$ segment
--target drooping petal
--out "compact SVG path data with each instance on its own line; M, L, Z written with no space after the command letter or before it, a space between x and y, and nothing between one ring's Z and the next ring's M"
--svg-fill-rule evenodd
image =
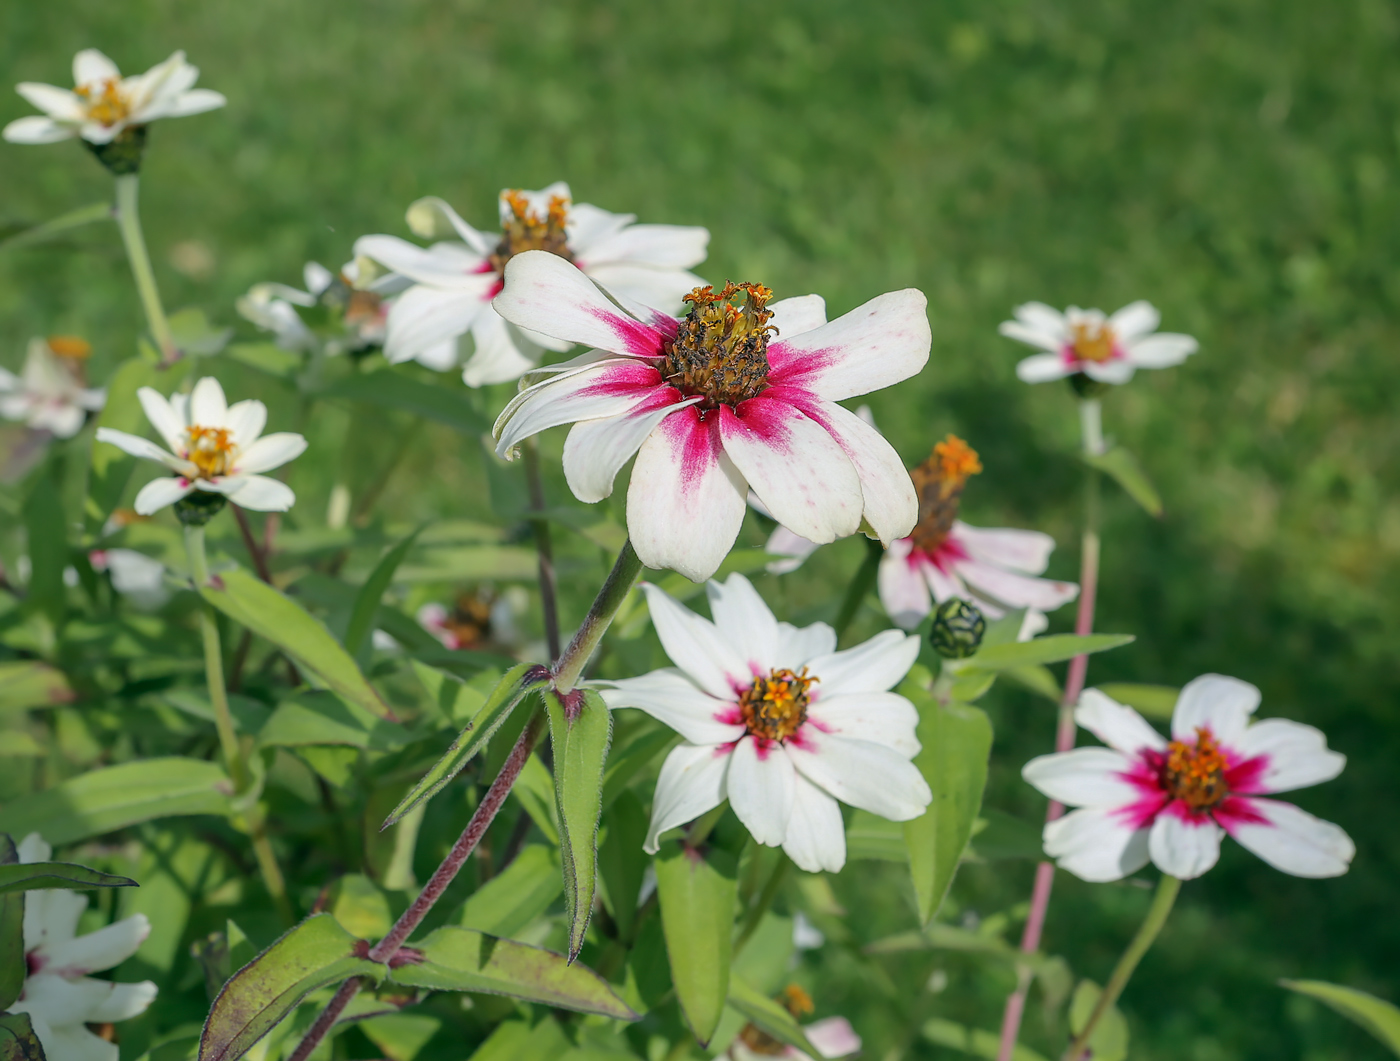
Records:
M562 461L566 479L573 494L581 501L592 503L611 495L616 475L663 419L679 410L695 404L701 399L689 399L683 403L672 402L663 393L658 399L645 399L621 415L577 422L570 430L565 442Z
M7 142L34 145L56 143L73 138L78 133L72 126L60 124L45 116L26 116L9 122L4 128L2 136Z
M748 485L720 445L717 418L701 422L694 405L664 419L641 445L634 465L627 500L627 528L640 560L650 568L670 568L698 583L715 573L737 537L745 514Z
M267 409L263 402L252 399L247 399L236 403L229 407L227 418L227 426L232 439L238 447L246 453L249 447L258 441L266 425Z
M1257 772L1251 771L1250 783L1243 788L1231 783L1231 790L1245 794L1285 792L1314 785L1335 778L1345 768L1346 756L1327 748L1325 735L1316 728L1286 719L1272 718L1249 725L1229 749L1246 760L1263 759Z
M771 343L767 351L771 369L768 381L774 385L793 385L813 392L830 401L838 401L893 385L918 373L927 362L931 341L924 294L914 289L883 294L824 326Z
M846 859L845 830L838 802L800 774L795 773L793 802L782 847L786 853L799 868L807 872L838 872L844 865Z
M718 745L731 743L744 734L745 728L741 722L727 722L722 719L735 716L738 710L732 699L718 699L701 690L679 670L662 669L634 678L612 680L612 688L600 690L604 700L613 709L638 708L677 732L689 742L698 745Z
M241 507L253 511L272 511L281 512L289 510L295 504L295 494L284 482L261 475L240 476L241 484L236 487L225 490L229 497ZM231 484L232 478L224 480L225 484Z
M1056 543L1050 535L1041 532L1009 528L990 529L974 527L955 519L951 536L973 559L1029 575L1041 575L1045 570Z
M643 583L642 587L654 627L668 657L705 692L722 701L732 702L737 692L750 686L753 676L746 661L730 640L722 635L713 624L686 608L653 583Z
M1020 360L1016 367L1017 377L1024 382L1031 383L1047 382L1064 378L1079 371L1078 364L1067 361L1063 356L1057 353L1042 353Z
M157 985L150 980L136 983L112 983L106 998L96 1004L90 1011L90 1021L94 1023L115 1022L130 1019L145 1012L158 994Z
M144 914L138 914L108 925L94 932L45 945L43 971L70 979L114 967L133 955L150 933L150 922Z
M373 260L386 268L419 284L441 289L477 294L484 301L486 292L496 285L497 278L487 265L483 254L453 243L444 242L425 248L393 235L369 235L358 238L353 246L355 255Z
M810 332L827 324L826 308L824 298L816 293L802 296L795 296L772 303L768 308L773 315L769 323L777 329L777 339L792 338L805 332Z
M1332 823L1319 819L1289 803L1273 800L1250 798L1227 801L1247 805L1249 814L1223 819L1228 833L1243 846L1275 868L1298 877L1321 878L1338 876L1347 872L1356 848L1344 830Z
M242 475L252 475L276 468L294 459L306 450L308 444L303 435L289 432L278 432L260 438L240 453L231 474Z
M819 1052L823 1058L832 1059L845 1057L860 1050L862 1045L862 1040L855 1032L849 1021L842 1017L830 1017L803 1027L808 1040Z
M796 776L792 761L781 744L766 741L761 745L756 738L746 735L735 744L726 781L726 790L732 809L757 842L769 846L780 846L785 838L795 796Z
M188 441L186 431L188 425L169 400L151 387L141 387L137 392L138 399L147 418L161 436L172 454L183 454Z
M1022 769L1023 778L1049 798L1073 806L1124 806L1132 803L1141 796L1139 790L1123 777L1135 765L1125 754L1109 748L1083 747L1063 752L1042 755L1032 759Z
M195 385L190 395L189 411L191 424L209 428L226 427L228 407L223 389L216 377L203 377Z
M727 747L701 746L682 744L671 751L662 766L654 795L652 816L644 846L647 854L656 854L660 835L670 829L690 821L718 805L725 797L725 786L731 755Z
M778 624L770 609L742 574L733 573L722 583L711 580L705 587L714 624L720 636L734 646L737 655L746 660L752 675L765 675L774 667L791 666L791 662L778 657Z
M1118 880L1142 868L1149 860L1149 829L1137 827L1116 814L1112 808L1092 807L1075 810L1045 825L1043 838L1045 853L1063 869L1089 882L1106 882Z
M1207 814L1193 814L1183 809L1179 801L1173 801L1158 815L1149 830L1149 851L1153 863L1164 872L1184 880L1193 879L1202 875L1218 861L1222 829Z
M845 693L887 691L904 678L918 656L919 638L888 629L861 644L845 650L813 658L808 665L813 674L820 678L820 695L824 697Z
M1110 747L1129 756L1135 755L1145 749L1160 751L1165 749L1167 742L1138 712L1117 702L1099 690L1091 688L1082 693L1074 715L1076 723L1089 731Z
M194 481L180 477L162 477L150 481L139 491L133 503L135 511L141 515L151 515L163 508L187 496L195 490Z
M804 727L802 744L791 742L785 747L795 766L804 776L841 801L895 821L909 820L919 816L931 801L932 795L921 774L906 757L882 744L809 731L815 727Z
M914 630L932 608L928 583L917 560L911 563L912 542L908 539L898 539L892 543L880 561L877 574L877 586L881 603L893 622L905 630Z
M466 333L481 316L491 312L490 305L484 296L489 288L484 285L480 289L435 287L424 284L412 287L395 298L390 306L386 322L385 357L392 363L400 363L417 358L423 352Z
M64 122L80 122L85 116L85 109L79 97L73 91L42 83L30 82L22 82L16 85L17 93L51 119Z
M526 438L552 427L574 422L613 417L628 413L649 399L680 404L680 394L663 383L659 371L649 363L630 358L611 358L568 373L562 373L522 392L503 412L496 422L497 454L504 456Z
M1198 728L1208 728L1218 742L1233 747L1244 735L1250 717L1259 705L1261 698L1258 688L1237 678L1214 674L1207 674L1194 679L1182 688L1173 713L1171 729L1174 739L1194 742Z
M778 640L777 655L779 659L792 662L785 665L799 668L818 656L830 654L835 651L837 639L834 629L824 622L818 622L802 629L781 621L778 625Z
M1183 362L1198 349L1198 342L1191 336L1171 333L1161 333L1136 340L1129 345L1126 358L1136 367L1154 369L1172 367Z
M705 260L710 234L707 228L657 224L635 224L617 230L603 238L595 240L586 248L578 246L576 252L585 270L591 272L604 263L624 262L647 266L658 271L687 270Z
M964 560L955 565L957 573L971 587L1003 604L1015 608L1029 607L1045 611L1053 611L1078 596L1078 584L1023 575L1004 570L991 564L975 560Z
M919 718L918 711L907 698L892 692L860 692L818 697L808 708L808 722L822 732L881 744L911 759L922 747L915 734Z
M1107 322L1120 342L1127 342L1155 331L1160 322L1160 314L1150 302L1139 300L1125 306L1111 315Z

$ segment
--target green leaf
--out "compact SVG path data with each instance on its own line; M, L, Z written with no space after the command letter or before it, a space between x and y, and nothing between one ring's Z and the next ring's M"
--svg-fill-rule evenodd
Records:
M461 926L499 937L514 937L546 912L563 891L561 868L557 849L543 844L527 844L502 872L490 879L468 898L458 920Z
M38 862L10 865L0 863L0 894L48 889L84 890L94 888L119 887L138 887L137 882L128 878L105 873L79 865L60 862Z
M329 898L327 909L345 931L358 938L383 938L390 930L394 921L386 894L364 874L347 874L335 883Z
M311 916L293 928L228 980L213 1004L200 1039L198 1061L235 1061L284 1019L311 992L360 975L382 981L388 969L361 956L368 946L345 931L331 914L325 913Z
M1120 634L1094 634L1083 636L1062 634L1036 638L1029 641L997 645L985 648L957 665L958 672L970 670L999 671L1039 664L1047 664L1069 659L1076 655L1097 653L1134 642L1134 635Z
M29 1015L25 1013L12 1014L0 1013L0 1061L46 1061L42 1047L33 1029Z
M549 676L546 668L522 662L507 672L473 719L465 727L443 756L410 791L387 818L382 827L386 828L394 824L417 805L431 798L444 788L486 744L527 694L547 683Z
M879 816L867 811L857 809L852 814L846 832L847 856L849 860L875 860L902 863L907 862L907 853L902 824Z
M394 574L412 546L419 533L417 529L384 554L357 594L344 641L345 648L350 655L358 659L362 657L362 650L369 637L379 605L393 578Z
M823 1056L807 1039L796 1019L782 1005L758 991L736 975L729 978L728 1003L761 1030L773 1038L804 1052L810 1057L815 1058Z
M551 844L558 846L560 842L557 802L552 774L539 757L533 756L527 760L511 790L511 795L522 807ZM499 771L487 770L488 775Z
M114 207L109 200L86 205L42 223L5 234L0 240L0 249L9 250L50 240L71 230L94 222L115 219Z
M714 847L703 852L668 843L654 861L658 896L671 973L682 1012L689 1027L702 1044L708 1044L718 1026L729 991L733 925L737 895L737 866L733 854Z
M999 1045L999 1036L991 1032L967 1027L944 1019L935 1018L926 1021L921 1030L923 1037L929 1042L993 1061L998 1057ZM1013 1048L1012 1061L1047 1061L1043 1056L1027 1047L1018 1044Z
M0 714L45 706L53 706L72 702L76 698L64 673L45 663L37 661L0 661Z
M233 329L228 327L219 328L211 324L203 310L195 307L185 307L169 315L168 322L175 345L184 355L209 356L220 353L233 333Z
M1373 995L1348 987L1320 981L1280 980L1281 986L1301 994L1317 999L1364 1028L1377 1038L1393 1053L1400 1057L1400 1008Z
M315 674L334 691L377 717L392 720L392 714L362 674L351 657L320 621L312 616L298 603L246 570L235 569L218 574L210 584L199 588L203 597L221 611L251 631L279 647L299 665Z
M204 760L170 757L134 761L77 775L48 790L24 796L5 807L5 826L19 836L38 831L50 844L62 845L99 836L137 823L165 817L207 814L229 815L232 784L219 765Z
M898 690L915 704L920 716L917 734L922 747L914 761L933 793L933 800L923 815L902 825L921 923L932 921L945 897L965 851L981 805L993 736L991 721L983 711L961 703L939 704L920 682L904 682Z
M1002 676L1042 696L1056 704L1062 699L1063 693L1058 681L1052 672L1041 663L1026 666L1012 667L1001 672Z
M276 377L290 377L301 367L302 357L296 353L279 346L272 342L242 342L230 344L222 351L223 355L251 368Z
M1116 446L1101 455L1081 454L1081 459L1088 465L1101 471L1116 481L1134 501L1152 516L1159 517L1163 514L1163 506L1160 496L1135 457L1126 449Z
M1109 1006L1095 1026L1087 1044L1087 1053L1096 1061L1123 1061L1128 1057L1129 1031L1126 1019L1116 1006ZM1076 1036L1081 1033L1101 996L1102 990L1096 983L1084 979L1076 987L1071 999L1069 1016L1071 1033Z
M410 1013L394 1013L358 1021L357 1025L381 1052L381 1056L390 1061L413 1061L432 1038L443 1026L443 1019L426 1014Z
M0 893L0 1011L3 1011L16 1001L22 992L27 973L27 964L24 937L24 907L25 897L22 890L10 894ZM17 850L11 835L0 832L0 873L19 869Z
M586 966L572 964L562 955L511 940L501 939L458 926L443 926L410 948L422 953L422 961L403 964L388 974L393 983L432 990L465 991L503 995L556 1007L625 1020L638 1020L637 1014L618 997L604 979Z
M632 735L625 743L621 743L610 752L603 783L603 805L606 810L626 789L628 785L641 769L658 757L673 744L680 740L679 735L665 726L652 721L648 718L639 731L633 730Z
M596 889L597 861L597 838L602 806L603 773L612 734L611 712L598 693L592 690L576 690L570 694L572 710L550 689L543 693L548 715L553 756L556 806L558 811L567 909L569 920L569 961L575 960L583 944Z
M413 738L401 725L374 716L353 703L342 699L334 693L322 690L302 693L281 703L258 732L258 743L264 747L282 746L291 747L314 745L348 745L364 749L385 750L403 746Z
M639 895L649 860L643 850L648 821L645 809L635 792L624 791L611 806L605 809L603 820L606 827L606 838L598 852L598 865L612 916L621 940L629 944L633 937Z
M490 430L491 424L473 407L467 391L421 382L395 369L382 369L374 372L349 374L330 384L319 396L329 398L345 398L385 408L407 412L415 416L442 423L474 438Z
M26 499L23 513L31 564L31 573L27 590L26 605L46 616L55 625L61 623L66 610L66 589L63 579L64 570L68 563L67 530L60 490L60 473L55 463L51 460L49 465L36 476L30 493Z
M1176 687L1160 685L1131 683L1108 683L1096 687L1102 692L1114 700L1133 708L1145 716L1169 720L1173 715L1180 690Z

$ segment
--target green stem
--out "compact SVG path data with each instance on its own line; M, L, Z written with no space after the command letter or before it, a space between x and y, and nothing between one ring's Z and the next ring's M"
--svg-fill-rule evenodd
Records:
M1152 945L1165 923L1180 890L1181 880L1170 875L1163 874L1144 921L1120 959L1086 1023L1064 1056L1064 1061L1081 1061L1093 1032L1101 1018L1117 1001L1140 961Z
M623 546L613 568L570 644L559 658L553 669L556 690L562 694L573 690L584 668L640 574L643 566L629 540Z
M249 775L234 728L225 686L221 647L214 608L206 601L201 600L200 611L208 691L215 717L215 722L225 763L237 793L241 793L247 786ZM205 545L204 527L187 525L185 529L185 540L191 571L197 591L210 581Z
M757 901L748 913L739 935L734 942L732 954L736 957L755 932L776 897L786 875L791 861L781 849L778 853L778 860Z
M877 581L879 564L883 554L883 546L879 540L866 538L866 556L849 584L834 626L838 641L843 637L858 611L860 606Z
M557 602L557 587L553 559L549 521L541 516L531 520L538 558L539 584L543 619L550 662L560 659L561 642ZM532 436L523 443L525 469L532 511L542 512L546 506L537 439Z
M173 363L179 356L160 298L140 222L138 205L139 187L139 174L132 173L116 176L117 220L130 264L151 333L165 364Z
M723 800L716 806L693 821L687 830L684 839L685 846L693 849L700 847L704 843L715 826L728 808L728 800Z

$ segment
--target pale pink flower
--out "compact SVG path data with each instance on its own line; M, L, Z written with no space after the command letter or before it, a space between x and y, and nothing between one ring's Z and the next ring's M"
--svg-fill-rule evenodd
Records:
M1019 379L1031 383L1050 381L1082 373L1093 380L1111 384L1126 383L1138 368L1164 368L1178 365L1199 348L1196 340L1189 335L1155 332L1161 317L1156 308L1146 301L1136 301L1107 317L1101 310L1070 307L1062 313L1040 302L1030 302L1015 308L1015 320L1003 322L999 327L1000 334L1045 351L1022 360L1016 368Z

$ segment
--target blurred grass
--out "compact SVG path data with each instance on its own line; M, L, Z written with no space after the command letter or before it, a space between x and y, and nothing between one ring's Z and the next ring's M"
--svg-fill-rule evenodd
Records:
M1044 527L1062 543L1052 573L1073 577L1078 490L1072 399L1059 387L1026 388L1013 378L1020 351L994 332L1013 304L1030 298L1113 308L1140 296L1158 303L1167 329L1198 335L1203 351L1177 371L1144 374L1105 403L1107 429L1140 455L1168 504L1156 523L1117 498L1108 505L1100 628L1137 632L1138 643L1095 661L1090 678L1180 683L1208 669L1239 675L1263 687L1265 710L1319 724L1351 761L1344 776L1299 801L1345 826L1359 843L1354 872L1337 882L1296 881L1229 847L1218 870L1187 888L1174 922L1127 994L1136 1058L1379 1058L1366 1036L1273 985L1279 975L1336 980L1397 999L1400 918L1394 917L1400 744L1395 637L1400 611L1400 534L1397 327L1397 9L1379 0L1320 6L1293 0L1134 5L1102 0L858 4L618 2L211 4L67 1L7 7L0 47L7 79L66 83L71 53L94 44L135 72L182 46L230 102L226 112L156 125L144 181L144 215L168 306L200 305L218 322L235 323L231 301L256 279L296 280L307 257L338 265L365 231L404 232L402 209L417 195L440 194L484 225L498 189L569 179L578 198L655 221L709 225L714 235L707 277L764 280L782 295L820 290L835 314L890 288L915 285L930 295L934 356L921 378L871 400L879 421L911 464L950 429L980 449L987 471L966 493L970 521ZM16 367L31 333L78 332L95 340L97 376L131 352L140 321L115 230L94 227L54 245L0 254L0 363ZM950 989L894 1004L877 987L835 975L823 1011L848 1011L877 1058L931 1014L995 1025L1008 979L950 962ZM0 221L40 221L110 194L108 178L79 146L0 147ZM1130 888L1090 887L1060 876L1046 941L1081 973L1102 980L1148 899ZM382 504L399 518L471 513L487 502L480 455L445 432L425 430ZM1050 742L1051 716L1040 703L999 691L990 703L1000 727L990 802L1035 817L1043 804L1017 779L1018 764ZM341 418L293 474L307 520L325 508L325 474L343 437L372 455L376 443ZM908 927L902 905L868 900L883 879L860 865L839 882L860 934ZM776 593L794 609L827 596L822 577L846 578L860 555L849 543L830 548ZM963 908L988 914L1028 893L1029 865L1009 875L970 871L956 889ZM901 982L929 973L925 959L889 963ZM1050 1050L1033 1015L1027 1041ZM11 95L0 120L29 112Z

